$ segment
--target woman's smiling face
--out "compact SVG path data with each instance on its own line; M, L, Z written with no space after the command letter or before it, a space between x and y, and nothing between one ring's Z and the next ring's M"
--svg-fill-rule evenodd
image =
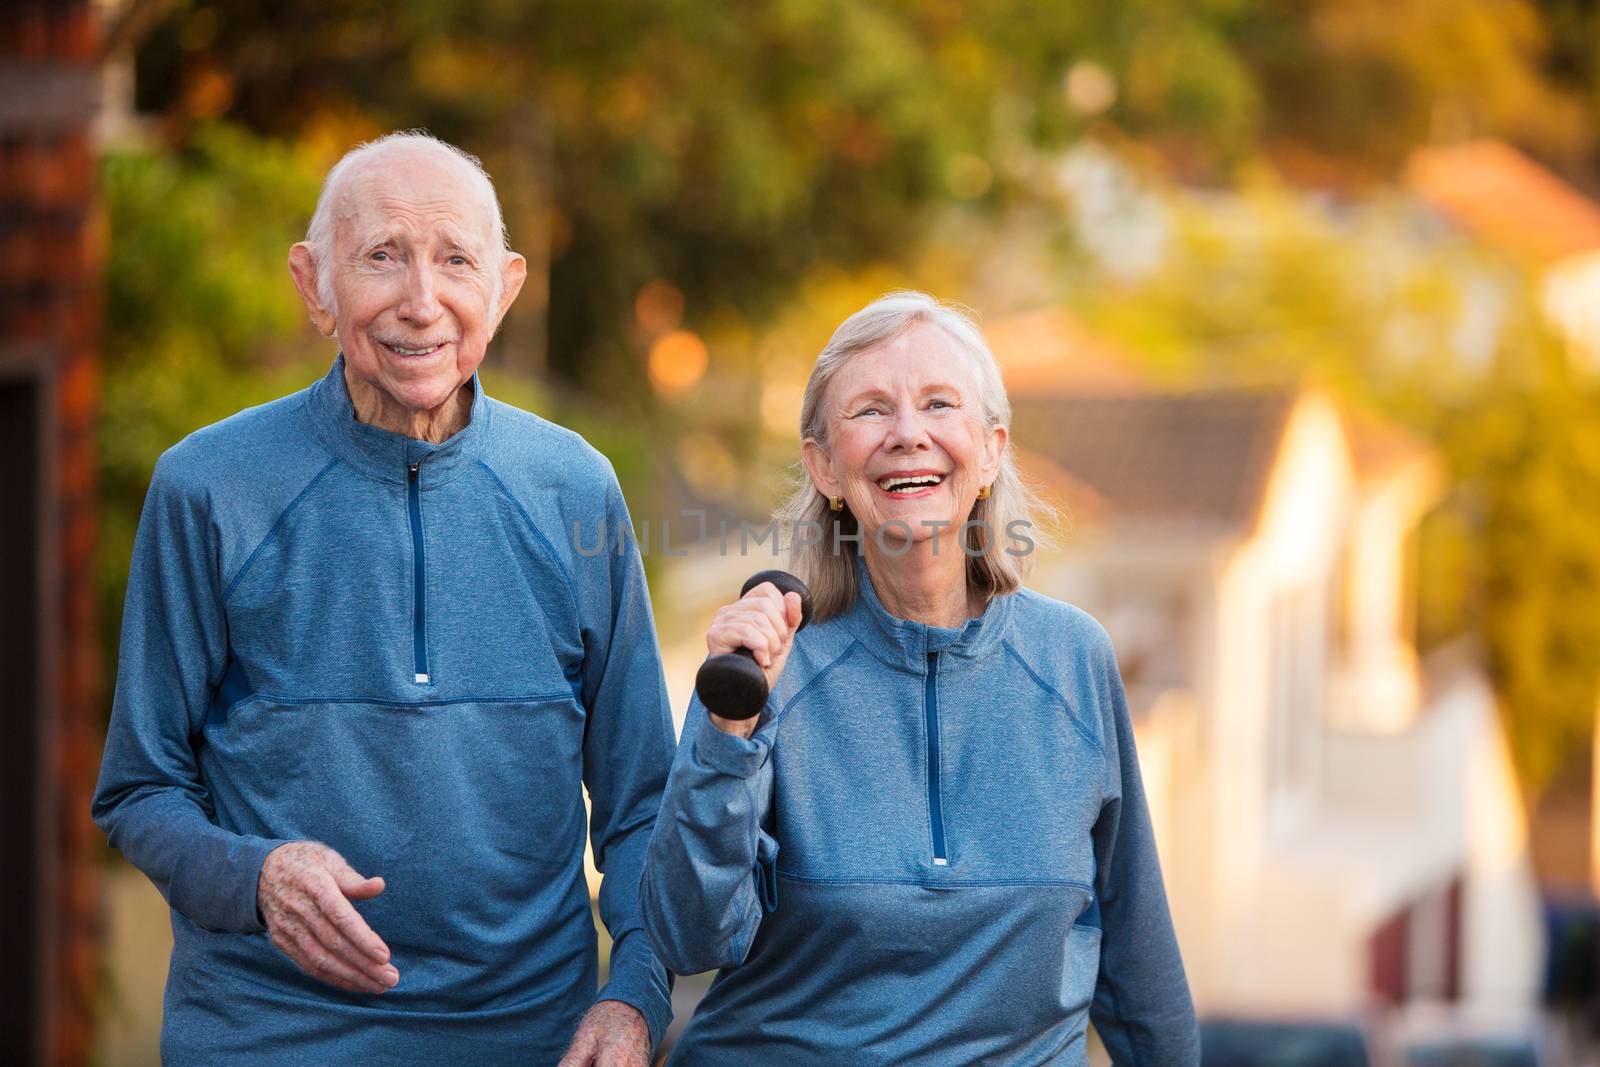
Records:
M983 414L974 365L942 328L927 322L916 322L892 338L852 357L835 373L823 402L828 428L827 445L810 438L803 443L804 458L814 484L827 496L842 496L865 537L886 545L932 539L944 526L949 528L940 546L953 544L948 535L969 519L980 487L994 482L1008 433L1004 427L988 428Z

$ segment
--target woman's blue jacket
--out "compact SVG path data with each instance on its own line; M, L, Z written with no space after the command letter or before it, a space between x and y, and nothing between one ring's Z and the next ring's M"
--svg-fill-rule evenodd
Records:
M992 598L984 614L953 630L897 619L884 609L859 558L856 601L845 613L801 631L754 735L747 741L714 728L696 697L690 710L640 879L643 923L659 957L677 974L721 969L677 1047L674 1065L1083 1064L1090 1020L1118 1067L1193 1067L1200 1059L1194 1012L1168 909L1121 680L1106 632L1083 611L1029 590Z

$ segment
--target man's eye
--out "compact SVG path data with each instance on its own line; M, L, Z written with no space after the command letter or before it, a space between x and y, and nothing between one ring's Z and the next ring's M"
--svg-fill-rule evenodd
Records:
M448 258L448 263L453 266L467 266L467 261L465 257L460 255L453 255Z
M933 409L950 408L954 406L949 402L941 399L936 399L930 402L929 407Z
M390 257L387 251L379 250L372 253L370 257L372 260L381 262L388 261Z

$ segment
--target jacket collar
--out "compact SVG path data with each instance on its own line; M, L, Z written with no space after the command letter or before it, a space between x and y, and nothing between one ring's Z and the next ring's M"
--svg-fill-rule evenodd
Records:
M891 665L917 673L927 672L929 653L940 653L940 671L967 667L997 649L1008 631L1013 595L991 596L983 614L955 628L938 627L896 617L884 607L874 588L863 557L858 554L855 560L856 600L841 618L850 632L878 658Z
M411 465L417 464L420 488L425 489L455 477L481 455L489 417L488 405L476 371L470 381L473 395L468 424L441 444L434 444L357 421L344 376L345 360L341 351L327 375L310 388L308 404L318 435L335 456L372 478L406 485Z

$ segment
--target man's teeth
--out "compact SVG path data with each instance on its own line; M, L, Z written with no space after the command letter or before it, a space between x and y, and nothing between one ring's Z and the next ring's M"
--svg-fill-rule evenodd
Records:
M387 347L400 354L410 356L429 354L443 346L442 343L425 346L418 348L409 348L395 344L386 344Z
M892 476L884 478L877 483L881 488L888 492L914 491L923 488L940 485L945 477L941 475L922 475L909 477L900 477Z

